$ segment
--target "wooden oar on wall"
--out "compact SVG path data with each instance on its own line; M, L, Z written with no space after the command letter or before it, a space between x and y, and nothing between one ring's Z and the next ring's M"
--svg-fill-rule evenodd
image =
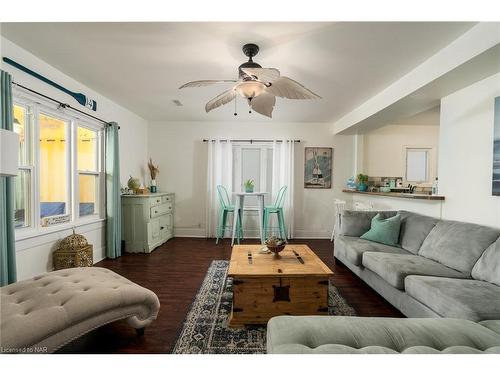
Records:
M85 95L81 93L75 93L35 72L24 66L6 57L3 57L3 61L10 65L11 65L24 72L31 75L40 80L60 90L73 97L77 102L86 107L94 111L98 110L97 109L97 102L94 100L89 98Z

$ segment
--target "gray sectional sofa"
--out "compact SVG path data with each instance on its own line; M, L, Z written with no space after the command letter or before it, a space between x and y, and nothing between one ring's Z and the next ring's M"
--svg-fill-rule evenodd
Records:
M454 221L442 220L405 211L385 211L371 212L345 211L340 218L334 245L334 256L408 317L447 317L477 321L500 319L500 230L479 225ZM401 214L402 222L398 247L389 246L358 238L370 228L372 218L379 212L386 217Z
M464 354L468 353L477 354L500 354L500 320L490 320L477 323L465 320L448 318L423 319L417 318L404 319L392 318L372 318L339 316L335 317L321 316L280 316L272 318L268 323L267 330L267 354L432 354Z

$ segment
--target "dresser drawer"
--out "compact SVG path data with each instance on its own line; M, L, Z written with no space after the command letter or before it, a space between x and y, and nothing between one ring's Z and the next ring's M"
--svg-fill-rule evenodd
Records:
M161 197L161 203L172 203L172 196L168 195L165 195Z
M162 202L162 198L161 196L157 196L159 197L150 198L149 203L150 201L150 207L152 207L160 205L164 202Z
M150 217L153 218L157 217L164 214L172 212L172 205L169 203L165 204L162 204L158 206L151 207L150 210Z

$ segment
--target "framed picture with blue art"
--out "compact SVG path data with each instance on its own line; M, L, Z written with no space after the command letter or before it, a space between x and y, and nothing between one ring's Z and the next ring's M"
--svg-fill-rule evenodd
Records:
M500 197L500 97L496 97L494 104L494 125L493 148L493 160L492 183L492 194Z
M327 147L305 147L304 181L304 188L310 188L327 189L331 188L332 184L333 148Z

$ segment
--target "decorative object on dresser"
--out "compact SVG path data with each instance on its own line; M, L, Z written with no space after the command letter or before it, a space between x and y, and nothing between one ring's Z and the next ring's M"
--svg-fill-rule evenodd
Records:
M304 188L314 188L327 189L331 188L332 182L333 149L329 147L305 147L304 176Z
M73 233L62 240L61 241L57 249L53 254L53 266L54 270L78 267L93 267L93 246L89 244L86 238L82 235L75 233L75 229L73 227Z
M131 176L130 177L127 183L128 188L132 190L135 193L137 193L137 190L140 188L141 184L139 179Z
M150 192L152 193L156 193L157 191L156 178L157 174L158 176L159 170L158 166L155 166L152 161L151 157L148 163L148 168L150 172L151 181Z
M125 242L125 252L150 252L173 237L174 193L157 193L155 194L129 195L122 195L122 238Z
M233 278L233 302L231 315L229 323L230 326L241 326L247 324L265 324L271 317L279 315L326 315L328 311L328 292L329 278L333 273L307 245L287 245L278 258L270 254L265 254L260 252L262 245L237 245L233 247L228 274L228 276Z

